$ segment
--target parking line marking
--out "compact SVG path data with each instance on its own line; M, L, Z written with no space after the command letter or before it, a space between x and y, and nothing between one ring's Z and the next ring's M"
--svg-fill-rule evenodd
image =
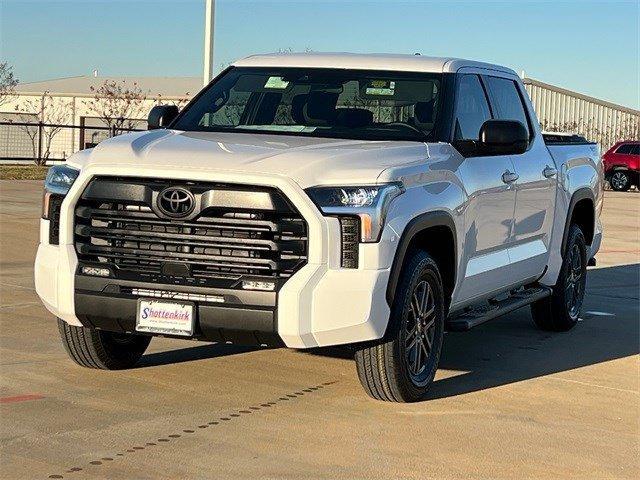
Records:
M606 249L602 250L598 250L600 251L597 253L633 253L640 254L640 250L636 250L630 249L632 250L618 249L614 249L608 250L610 249Z
M9 308L22 307L27 306L38 305L42 302L27 302L23 303L13 304L4 305L0 305L0 308Z
M585 317L590 316L610 316L614 317L617 316L613 313L597 311L586 311L584 314Z
M552 375L551 379L566 382L578 384L591 387L595 387L605 389L634 394L636 395L640 395L640 392L631 390L612 387L597 384L569 379L564 378L560 377L553 377Z
M4 286L17 288L24 289L28 290L35 291L35 288L14 284L4 282L0 282L0 286Z
M37 400L45 398L44 395L36 394L25 394L23 395L14 396L8 397L0 397L0 403L14 403L26 401Z

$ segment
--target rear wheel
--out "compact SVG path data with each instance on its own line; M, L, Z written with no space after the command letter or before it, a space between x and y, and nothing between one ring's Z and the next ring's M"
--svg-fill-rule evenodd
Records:
M102 331L85 327L72 326L58 318L58 325L63 345L72 360L84 367L108 370L124 369L133 367L141 357L150 343L151 337L129 334L124 334Z
M363 346L356 351L356 366L360 380L366 392L375 399L399 402L413 402L424 398L436 372L441 352L444 328L444 298L441 278L436 262L424 252L416 252L404 268L401 281L392 310L387 335L382 340Z
M631 180L629 172L622 170L618 170L613 172L610 178L610 184L612 189L616 191L629 191L631 184Z
M571 225L565 253L563 257L563 262L557 283L554 287L552 295L536 302L531 305L531 311L533 319L537 326L543 330L560 331L566 331L572 328L577 323L583 303L585 293L587 266L587 247L583 233L577 225Z

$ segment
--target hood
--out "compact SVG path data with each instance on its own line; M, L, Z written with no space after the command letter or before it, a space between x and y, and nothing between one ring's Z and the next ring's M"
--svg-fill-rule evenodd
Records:
M428 156L427 145L419 142L401 141L365 141L262 134L197 132L186 132L167 130L156 130L122 135L103 141L91 151L73 158L71 162L79 165L100 164L112 166L116 170L118 165L136 165L140 167L142 176L145 169L152 170L156 167L184 165L185 170L204 170L275 175L291 178L303 188L318 185L335 185L376 183L381 173L386 169L425 160Z

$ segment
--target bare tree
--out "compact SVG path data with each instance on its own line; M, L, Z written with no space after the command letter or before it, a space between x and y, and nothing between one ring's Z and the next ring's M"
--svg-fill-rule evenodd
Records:
M13 71L13 67L6 62L0 62L0 105L6 103L13 95L15 91L15 87L18 83L18 79L14 77Z
M144 103L147 97L136 82L131 85L127 84L126 80L119 81L111 80L105 80L98 88L91 86L91 90L94 95L90 100L84 102L87 109L99 118L107 126L114 131L135 128L137 120L145 116L145 107Z
M49 92L45 92L39 99L32 98L24 100L20 105L15 107L16 115L21 125L15 125L26 134L30 140L34 162L38 165L44 165L51 156L51 149L54 139L63 128L63 123L68 120L68 113L71 108L72 101L55 100Z
M183 96L179 97L175 97L171 99L164 99L162 95L158 94L155 98L156 105L174 105L181 109L191 100L191 96L190 92L186 92Z

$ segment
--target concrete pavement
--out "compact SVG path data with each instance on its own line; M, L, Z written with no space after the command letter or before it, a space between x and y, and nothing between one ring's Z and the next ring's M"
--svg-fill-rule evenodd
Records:
M359 478L513 478L639 478L640 399L638 369L639 337L640 194L607 192L603 216L606 232L597 267L590 270L583 321L569 333L551 334L534 329L527 308L466 333L447 333L440 369L429 401L408 405L376 403L362 392L348 350L334 349L308 352L279 349L252 349L156 338L137 369L111 372L82 369L68 360L59 339L54 318L42 307L33 289L32 264L37 245L41 182L0 182L0 477L6 479L62 478L66 479Z

